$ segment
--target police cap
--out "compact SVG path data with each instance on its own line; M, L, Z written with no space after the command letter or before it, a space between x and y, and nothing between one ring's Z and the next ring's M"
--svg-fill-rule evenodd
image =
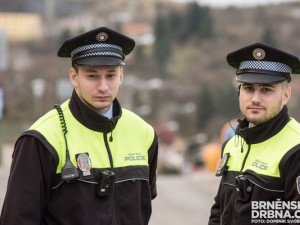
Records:
M100 27L72 38L65 41L60 48L57 55L60 57L67 57L71 58L73 64L81 66L93 66L112 65L119 66L125 65L124 60L126 55L128 55L133 49L135 45L135 41L132 39L122 34L110 29L106 27Z
M227 55L227 61L229 65L237 69L236 74L237 75L236 80L242 83L259 83L263 84L280 83L287 79L289 83L291 79L291 74L300 74L300 62L299 58L291 54L262 43L256 43L251 45L250 45L232 52Z

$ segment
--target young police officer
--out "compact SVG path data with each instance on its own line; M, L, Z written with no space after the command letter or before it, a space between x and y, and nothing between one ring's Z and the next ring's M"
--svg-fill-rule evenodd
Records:
M133 49L135 45L134 40L108 28L101 27L65 41L58 52L58 57L71 57L72 63L69 76L74 88L71 99L47 113L31 126L16 142L6 196L1 215L0 225L24 224L79 225L95 224L112 225L147 225L151 214L151 199L156 198L156 172L158 147L156 134L152 127L135 114L121 107L116 97L120 85L123 79L123 71L124 59Z
M217 171L217 176L223 176L210 216L209 225L240 225L269 223L270 224L289 223L289 219L293 219L293 211L298 210L291 206L300 200L299 186L300 172L300 124L288 115L287 103L291 95L291 88L288 84L291 80L291 73L300 74L300 60L295 56L264 44L257 43L228 54L227 59L229 65L237 69L237 75L236 80L241 83L239 87L239 99L240 109L245 118L240 120L235 136L223 143L222 158ZM283 203L287 203L285 207L281 207Z

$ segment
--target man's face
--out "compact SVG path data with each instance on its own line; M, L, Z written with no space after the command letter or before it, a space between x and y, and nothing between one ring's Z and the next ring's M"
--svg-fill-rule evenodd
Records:
M240 94L239 99L240 109L243 114L249 122L252 127L263 123L271 119L277 115L288 101L291 95L291 89L288 85L286 81L282 83L270 84L249 84L245 83L241 84Z
M70 79L75 88L76 93L85 104L92 109L98 113L103 114L108 111L110 107L118 92L119 86L121 85L123 78L123 69L119 66L94 66L92 67L78 66L78 72L76 72L74 68L71 68L69 73Z

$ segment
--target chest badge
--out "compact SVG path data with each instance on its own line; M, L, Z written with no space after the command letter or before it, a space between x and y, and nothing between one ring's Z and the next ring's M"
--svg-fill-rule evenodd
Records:
M85 176L90 176L91 174L91 170L92 166L91 164L91 160L88 154L89 153L81 153L77 155L76 154L78 168L82 171L82 175Z
M300 177L299 175L296 179L296 183L298 192L300 195Z
M228 168L228 166L226 165L230 156L230 153L225 153L227 154L224 154L219 163L217 169L216 176L221 176L227 172Z

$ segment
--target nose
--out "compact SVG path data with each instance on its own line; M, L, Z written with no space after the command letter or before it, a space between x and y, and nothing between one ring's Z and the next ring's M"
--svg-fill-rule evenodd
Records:
M260 94L258 90L255 90L253 93L251 101L252 101L252 103L256 104L260 103L261 99L261 98Z
M98 86L97 88L99 92L106 92L108 89L108 85L106 80L104 79L99 79Z

